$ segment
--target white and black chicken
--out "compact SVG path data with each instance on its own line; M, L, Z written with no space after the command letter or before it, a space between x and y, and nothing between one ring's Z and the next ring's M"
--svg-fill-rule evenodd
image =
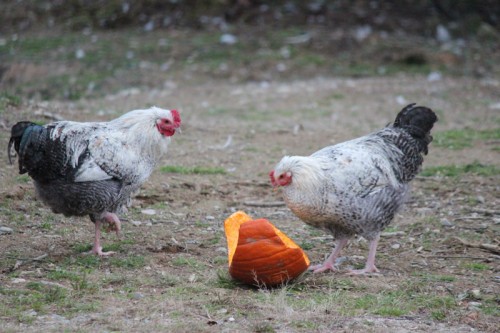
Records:
M335 269L334 264L342 249L353 235L360 235L370 241L368 258L364 269L350 271L351 275L378 272L375 263L375 255L380 233L393 219L395 214L402 206L409 191L409 182L419 173L423 160L422 154L428 154L428 145L432 140L430 132L438 117L428 108L411 104L399 112L393 124L371 134L352 140L324 148L308 156L285 156L269 174L274 187L280 186L287 206L305 223L331 232L336 240L336 246L326 261L322 264L310 267L315 273Z
M8 150L11 164L12 145L18 156L19 170L21 174L27 173L33 179L37 196L56 213L61 213L67 216L78 216L89 215L91 220L95 225L95 238L92 253L99 255L108 255L114 252L103 252L100 243L100 225L107 226L118 233L121 225L117 215L130 199L131 194L145 182L167 150L171 138L180 126L181 120L178 111L154 107L147 109L131 111L109 122L83 122L61 121L41 126L31 122L19 122L12 127Z

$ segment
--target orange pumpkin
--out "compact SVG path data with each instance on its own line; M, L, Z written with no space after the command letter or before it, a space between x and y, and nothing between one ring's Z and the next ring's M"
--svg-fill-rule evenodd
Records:
M305 271L308 267L310 262L303 250L267 220L261 219L254 220L244 212L238 211L227 218L224 224L228 247L229 274L235 279L248 284L257 285L276 286L295 278Z

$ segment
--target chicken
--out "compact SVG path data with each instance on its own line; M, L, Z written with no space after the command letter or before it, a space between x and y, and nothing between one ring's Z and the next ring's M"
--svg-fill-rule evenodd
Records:
M42 126L26 121L15 124L12 128L8 148L9 160L12 165L12 145L18 156L19 174L27 173L33 179L37 196L56 213L61 213L67 216L78 216L89 215L91 220L95 225L95 238L91 253L104 256L114 252L103 252L100 242L100 226L119 232L122 225L117 215L125 208L131 196L147 179L166 152L172 136L180 126L181 119L178 111L153 107L149 109L131 111L109 122L84 122L60 121Z
M334 264L344 246L356 234L362 236L370 242L368 258L364 269L349 271L353 275L378 272L375 262L375 256L380 233L393 219L395 214L402 206L409 191L409 183L418 173L423 162L423 155L428 154L428 144L433 140L430 131L437 120L435 113L428 108L410 104L400 111L393 123L378 131L359 138L323 148L309 156L284 156L269 175L274 188L281 187L284 200L293 213L306 223L332 233L337 243L331 254L323 264L309 267L316 273L335 269Z

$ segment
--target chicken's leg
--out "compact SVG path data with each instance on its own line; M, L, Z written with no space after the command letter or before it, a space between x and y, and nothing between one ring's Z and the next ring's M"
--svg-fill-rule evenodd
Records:
M352 275L362 275L368 273L375 273L379 272L375 265L375 259L376 251L380 235L378 235L372 240L371 240L369 248L369 252L366 264L364 269L356 270L352 270L347 274Z
M101 218L107 223L105 227L107 231L115 231L118 237L120 234L121 226L121 222L116 214L107 212L106 212L104 213L103 213Z
M94 244L92 249L90 253L99 255L100 256L106 256L111 255L115 253L114 251L103 252L100 243L101 232L100 229L102 222L106 222L109 230L115 230L118 236L121 229L121 223L116 214L107 212L105 212L100 218L95 221L95 235Z
M322 264L317 265L309 267L310 268L308 269L313 271L313 273L318 273L323 272L329 270L335 271L336 269L334 266L335 262L341 251L343 247L347 244L348 240L349 239L339 239L334 249L330 255L324 263Z

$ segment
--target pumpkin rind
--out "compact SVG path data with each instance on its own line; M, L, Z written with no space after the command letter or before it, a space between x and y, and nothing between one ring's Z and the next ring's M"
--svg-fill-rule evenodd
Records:
M308 268L309 260L301 248L269 222L265 219L249 220L250 217L242 212L237 212L225 221L225 226L228 243L229 272L232 277L247 284L273 286L282 284L298 276ZM238 234L237 243L234 238Z

